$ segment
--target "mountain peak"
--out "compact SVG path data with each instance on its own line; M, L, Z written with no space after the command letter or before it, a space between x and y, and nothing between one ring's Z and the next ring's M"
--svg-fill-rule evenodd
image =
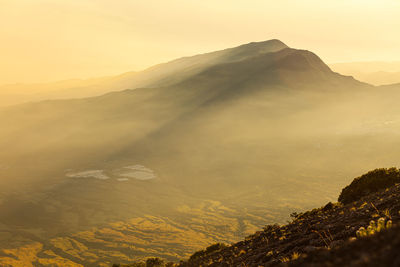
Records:
M267 46L272 47L270 46L280 47L281 49L290 47L288 46L280 40L278 39L271 39L269 40L262 41L256 42L252 42L242 45L243 46Z
M274 52L277 52L284 49L289 48L288 46L279 40L275 39L265 41L257 42L252 42L245 44L232 48L225 50L228 54L228 61L239 61L248 58L262 55L263 54Z

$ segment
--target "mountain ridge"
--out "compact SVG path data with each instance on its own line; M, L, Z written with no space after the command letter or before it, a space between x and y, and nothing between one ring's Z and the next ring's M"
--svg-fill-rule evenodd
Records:
M81 80L76 79L53 83L24 85L13 84L0 86L0 92L3 99L0 105L4 105L8 102L13 104L48 99L65 98L88 97L94 96L109 92L142 87L151 87L163 85L167 83L172 84L176 81L181 79L178 72L182 72L183 77L194 74L217 60L230 61L234 61L247 56L249 53L254 55L268 51L276 51L288 47L279 40L269 40L267 41L250 43L226 49L192 56L183 57L153 66L140 71L127 72L119 75L108 77L103 77L86 80ZM69 87L65 84L75 84L74 86ZM34 91L36 94L28 94L29 91ZM54 89L48 89L54 84ZM17 100L22 98L22 102ZM175 77L167 77L173 75ZM101 82L96 82L97 79ZM81 85L78 85L80 80Z
M253 42L222 50L191 56L180 58L153 66L138 72L128 72L117 76L93 79L89 80L82 80L82 86L77 86L70 88L63 83L55 84L55 88L49 91L48 87L52 84L38 85L46 88L46 92L41 93L41 89L37 90L35 94L19 94L18 85L0 87L0 92L3 97L1 104L7 102L15 104L30 101L36 101L48 99L60 99L77 98L97 96L108 92L147 87L171 86L180 83L189 78L204 71L208 68L217 64L238 62L255 57L259 57L266 54L280 51L289 48L286 44L276 39L259 42ZM34 89L36 85L22 85L20 90L27 91ZM77 83L80 80L73 80ZM23 101L18 101L19 97Z

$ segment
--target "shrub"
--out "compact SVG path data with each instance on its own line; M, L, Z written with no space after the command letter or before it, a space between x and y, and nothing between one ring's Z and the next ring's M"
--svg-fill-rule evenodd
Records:
M215 244L214 244L206 248L206 253L210 253L216 251L218 251L222 249L228 247L225 244L221 243L217 243Z
M159 258L148 258L146 261L146 267L160 267L165 266L165 264L164 260L163 260Z
M391 220L385 221L385 218L379 218L377 222L376 222L373 220L371 220L369 225L366 230L364 227L360 227L359 230L356 231L356 236L359 237L365 237L373 235L378 232L379 232L383 230L392 228L392 222Z
M218 251L222 249L227 247L228 246L222 243L217 243L208 247L204 250L198 251L194 253L194 254L190 256L190 260L194 260L198 258L202 257L213 252Z
M194 260L203 256L206 254L205 251L206 250L202 250L198 251L191 255L189 259L192 260Z
M388 169L384 168L380 168L369 172L353 180L352 183L344 188L339 196L338 201L344 204L350 203L355 201L369 194L392 186L396 183L400 183L400 173L399 169L395 168L390 168Z

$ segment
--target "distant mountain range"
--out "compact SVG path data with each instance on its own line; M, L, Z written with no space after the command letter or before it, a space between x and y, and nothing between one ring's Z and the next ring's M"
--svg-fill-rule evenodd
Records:
M343 63L329 64L333 70L343 74L353 76L357 79L374 85L386 85L391 84L400 83L400 62L352 62L348 63Z
M267 223L284 222L291 211L309 208L335 199L339 189L361 170L394 165L399 155L400 108L397 102L400 86L376 87L334 72L316 55L309 51L290 48L277 39L180 59L155 66L144 71L91 81L79 89L60 86L62 92L49 90L37 99L41 101L0 108L0 158L0 231L6 236L0 244L0 261L17 263L50 262L61 265L66 262L88 266L106 266L114 262L126 263L152 255L177 260L210 243L235 241ZM186 234L194 237L190 247L181 240ZM43 100L52 96L73 99Z

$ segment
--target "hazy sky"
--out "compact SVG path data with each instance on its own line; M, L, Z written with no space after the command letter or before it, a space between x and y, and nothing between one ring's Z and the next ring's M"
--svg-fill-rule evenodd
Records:
M384 60L385 61L400 60L400 0L214 0L18 0L0 0L0 83L29 82L39 82L73 78L84 78L120 73L133 70L139 70L157 63L183 56L211 51L250 42L277 38L292 47L308 49L316 53L327 62Z

